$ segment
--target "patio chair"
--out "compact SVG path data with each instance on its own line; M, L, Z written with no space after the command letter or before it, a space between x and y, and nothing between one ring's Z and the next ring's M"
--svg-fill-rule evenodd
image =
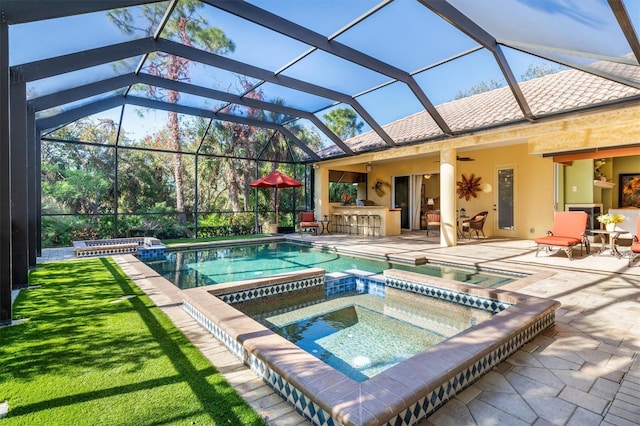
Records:
M299 233L302 235L303 232L311 230L315 235L319 234L318 233L318 228L320 224L316 220L313 212L299 212L298 217L298 225Z
M482 211L474 216L468 221L463 222L463 234L468 231L470 240L472 232L476 232L476 238L479 239L479 234L482 233L484 239L486 237L483 231L483 227L485 222L488 215L488 211Z
M633 238L632 245L630 246L629 261L628 267L629 265L630 267L638 255L640 255L640 215L637 216L637 221L635 234Z
M586 248L586 253L590 253L590 246L589 241L586 236L587 213L582 211L560 211L555 212L552 230L547 232L547 236L534 239L537 244L536 256L537 258L540 247L544 247L547 252L551 251L551 247L560 247L567 255L570 260L573 260L572 251L573 247L580 244L581 256L583 244Z
M440 232L441 218L441 216L439 212L430 212L425 214L426 218L426 225L427 237L429 237L429 231L435 231L433 230Z

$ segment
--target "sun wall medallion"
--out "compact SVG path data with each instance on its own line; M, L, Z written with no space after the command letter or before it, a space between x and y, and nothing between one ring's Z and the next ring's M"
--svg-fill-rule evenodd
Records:
M457 190L458 198L465 198L467 201L471 198L477 198L477 192L481 191L481 187L480 183L481 177L476 177L472 174L467 178L463 173L460 181L456 182L457 186Z

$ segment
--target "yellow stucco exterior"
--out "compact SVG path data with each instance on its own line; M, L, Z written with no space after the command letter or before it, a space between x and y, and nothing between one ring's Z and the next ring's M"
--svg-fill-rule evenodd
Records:
M378 179L392 183L395 176L437 174L440 184L441 210L444 222L454 227L455 211L464 208L469 215L485 210L490 212L484 229L487 236L497 236L532 239L542 235L552 226L554 209L563 209L565 202L603 203L606 208L617 208L617 189L593 188L593 159L581 160L570 166L554 164L551 154L620 147L631 147L638 154L611 159L610 180L615 183L619 174L640 172L640 102L622 107L611 107L577 113L570 115L479 131L467 135L419 144L321 162L316 164L316 212L321 215L330 213L328 198L328 169L366 172L366 164L372 164L368 176L369 186ZM514 172L514 229L499 229L495 212L498 173L499 168L511 168ZM451 197L462 174L480 176L481 182L490 184L494 190L490 192L479 192L476 197L468 200ZM379 198L369 187L367 197L378 204L392 207L392 188ZM442 245L456 244L455 228L443 231ZM475 161L450 161L456 155L472 157ZM450 208L452 201L456 207Z

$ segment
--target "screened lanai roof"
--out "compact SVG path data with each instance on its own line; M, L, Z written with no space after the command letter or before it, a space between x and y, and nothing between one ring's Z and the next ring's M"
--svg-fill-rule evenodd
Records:
M635 0L498 0L486 3L475 0L250 0L186 0L155 2L136 0L0 0L0 8L9 27L9 57L12 81L26 82L27 107L36 112L37 128L45 133L87 116L113 120L132 141L162 125L169 110L186 120L202 117L212 122L229 122L244 126L255 126L284 137L298 161L309 162L390 148L400 144L441 140L483 128L528 121L616 102L636 102L640 93L640 2ZM337 108L348 108L362 124L362 134L345 141L326 126L325 115ZM299 131L302 127L318 137L311 146ZM168 70L165 61L182 67Z

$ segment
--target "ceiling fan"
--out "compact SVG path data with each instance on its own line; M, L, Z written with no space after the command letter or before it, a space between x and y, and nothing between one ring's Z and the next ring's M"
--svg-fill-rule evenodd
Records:
M463 162L466 161L475 161L475 159L470 157L462 156L456 156L456 160L459 161ZM433 162L440 162L440 160L436 160Z

